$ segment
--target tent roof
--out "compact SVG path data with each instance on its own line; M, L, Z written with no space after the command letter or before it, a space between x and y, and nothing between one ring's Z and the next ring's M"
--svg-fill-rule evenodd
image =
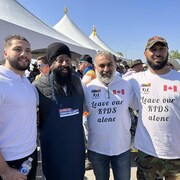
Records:
M103 50L103 48L98 45L93 41L77 27L75 23L70 19L66 13L65 13L64 17L54 26L54 30L55 29L63 34L67 36L73 40L88 48L93 49L97 51L99 50Z
M94 25L93 30L89 37L91 39L95 42L100 46L106 50L110 52L115 55L118 59L120 59L124 61L127 61L128 59L123 57L117 53L116 53L107 45L105 43L97 34L95 26Z
M54 29L43 22L26 9L20 4L15 0L0 0L0 24L1 30L0 39L1 43L2 43L5 37L11 34L20 34L24 36L29 40L31 44L32 50L46 48L50 43L59 41L68 45L71 50L80 54L88 53L92 55L93 56L95 55L95 51L91 49L89 49L83 46L62 34L58 32ZM2 52L2 44L0 47L0 52ZM1 55L0 58L2 58Z
M113 50L108 46L107 46L103 40L98 36L96 32L96 28L94 27L93 26L93 30L89 37L89 38L95 42L104 49L113 53L114 54Z
M97 34L96 29L97 28L93 27L93 30L89 37L89 38L95 42L104 49L110 52L116 56L116 57L121 58L123 58L118 54L116 53L107 45L105 43Z

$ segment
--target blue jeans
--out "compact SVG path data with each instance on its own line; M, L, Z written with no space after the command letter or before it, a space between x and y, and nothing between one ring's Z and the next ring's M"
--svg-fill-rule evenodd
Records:
M110 156L97 153L93 151L88 150L88 156L89 160L92 164L94 173L96 178L96 180L109 180L110 172L110 163L111 163L114 179L115 180L130 180L131 168L131 155L130 150L127 151L119 155L114 156Z

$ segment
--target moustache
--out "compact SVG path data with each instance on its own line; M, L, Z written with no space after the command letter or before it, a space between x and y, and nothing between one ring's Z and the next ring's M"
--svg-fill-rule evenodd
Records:
M72 70L68 67L61 67L60 66L59 71L67 70L69 72Z

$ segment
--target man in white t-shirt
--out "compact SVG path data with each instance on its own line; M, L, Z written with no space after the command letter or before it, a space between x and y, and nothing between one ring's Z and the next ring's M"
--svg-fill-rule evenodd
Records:
M3 54L5 59L5 63L0 66L0 179L7 180L35 180L36 178L37 159L36 142L37 133L36 110L38 99L37 93L35 88L29 81L25 76L25 70L29 67L31 60L32 55L31 52L30 44L27 39L21 36L17 35L9 35L4 41L4 47ZM33 159L32 163L32 167L28 176L25 175L19 171L19 169L22 163L30 157Z
M121 180L129 180L130 178L131 161L130 146L131 135L130 133L131 121L129 111L129 107L136 107L136 100L135 95L128 81L122 79L116 71L116 66L113 55L107 51L97 52L95 59L95 66L96 78L89 83L84 88L87 107L89 113L88 120L88 126L89 130L88 135L88 157L92 164L94 173L97 179L105 180L109 179L110 168L109 165L111 164L113 172L114 179Z
M135 147L139 150L138 153L137 166L138 164L137 178L140 180L146 180L163 179L163 178L176 180L180 178L180 74L176 71L172 70L166 65L168 61L168 45L167 41L163 37L155 36L149 39L145 47L145 52L144 52L147 62L149 66L148 70L143 72L132 74L130 78L130 82L132 85L139 101L139 105L138 124L135 137Z

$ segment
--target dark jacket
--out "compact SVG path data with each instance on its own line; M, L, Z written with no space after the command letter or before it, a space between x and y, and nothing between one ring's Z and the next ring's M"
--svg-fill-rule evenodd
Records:
M42 165L43 171L47 180L57 179L62 180L84 180L85 164L85 155L84 136L82 122L83 104L84 96L82 86L79 78L75 76L72 76L72 81L67 87L67 93L65 93L61 87L55 82L53 83L54 89L54 96L50 84L49 76L42 76L33 83L37 88L39 93L39 98L40 132L40 138L42 157ZM72 173L68 173L70 169Z

